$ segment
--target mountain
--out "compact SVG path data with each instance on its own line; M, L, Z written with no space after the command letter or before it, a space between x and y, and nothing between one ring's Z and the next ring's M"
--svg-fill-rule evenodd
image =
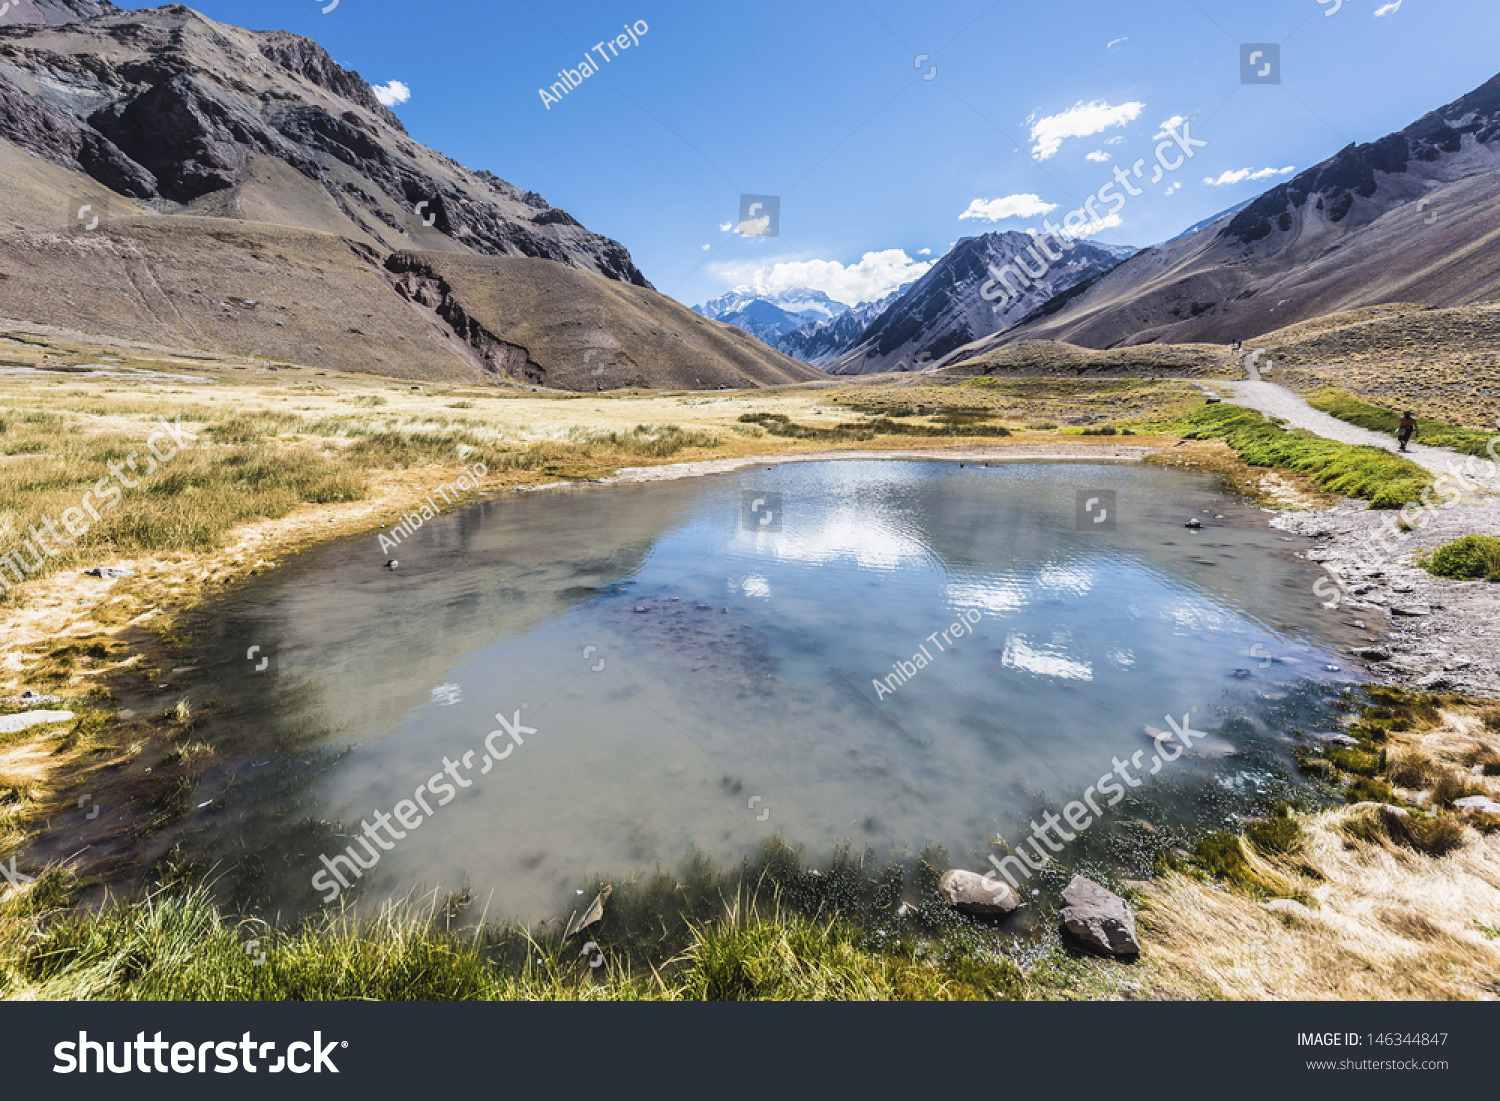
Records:
M1105 275L1050 302L1009 331L981 343L981 348L1022 340L1057 340L1097 348L1155 341L1180 343L1241 341L1318 316L1391 301L1449 308L1491 299L1500 291L1500 81L1500 77L1395 133L1368 144L1350 144L1325 161L1266 192L1225 220L1220 218L1190 234L1138 254Z
M255 32L216 23L181 5L132 12L98 4L106 13L82 22L20 22L0 27L0 276L0 315L176 348L268 357L402 377L469 379L503 372L516 355L495 356L479 301L467 307L457 286L444 293L441 313L403 293L411 262L394 256L469 258L468 272L492 263L497 286L552 285L552 267L596 277L572 282L555 307L541 301L517 381L571 378L591 390L599 377L629 379L632 386L680 385L663 341L675 341L706 379L736 379L747 385L815 377L817 372L759 345L747 352L732 329L701 319L653 290L621 244L586 229L562 209L487 172L475 172L415 142L359 75L342 68L315 42L282 32ZM640 348L623 350L641 369L580 378L547 325L561 331L627 310L611 286L631 287L628 308ZM32 0L6 13L59 19L88 14L89 0Z
M811 322L783 335L774 345L777 349L799 360L818 366L824 366L835 361L858 344L869 325L915 285L913 281L875 302L859 304L831 319Z
M805 325L839 316L850 308L817 290L799 289L771 294L762 293L747 287L740 287L707 303L693 308L695 312L737 327L775 348L780 338Z
M486 172L472 172L411 140L400 122L359 75L342 69L317 43L282 32L252 32L211 22L185 6L173 5L154 10L118 13L64 25L14 25L0 32L0 136L52 164L82 172L121 195L141 200L157 213L186 213L288 224L340 235L385 251L416 247L551 258L641 285L648 285L621 244L587 231L566 213Z
M1164 243L1168 244L1193 235L1225 219L1237 214L1257 200L1252 198L1237 204L1206 219L1200 221L1190 226Z
M1065 251L1050 238L1037 239L1028 234L1010 231L963 239L867 327L856 346L827 367L832 374L865 374L922 369L956 349L1012 325L1054 297L1115 267L1120 261L1110 250L1085 242L1072 242L1072 249ZM996 283L995 271L1007 277L1005 284Z
M0 25L25 23L38 24L59 24L94 18L100 15L117 13L121 10L107 0L12 0L8 3L0 1Z
M769 293L761 292L747 286L741 286L707 303L693 308L696 313L719 320L724 320L730 315L746 312L754 303L764 303L804 323L833 318L848 310L848 306L830 298L821 291L808 288L798 288L783 292Z

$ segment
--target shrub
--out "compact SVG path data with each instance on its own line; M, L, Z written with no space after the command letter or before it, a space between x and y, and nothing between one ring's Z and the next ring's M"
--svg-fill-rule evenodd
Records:
M1417 564L1433 576L1461 580L1484 580L1492 582L1500 581L1500 538L1486 535L1469 535L1442 546L1430 554L1419 558Z

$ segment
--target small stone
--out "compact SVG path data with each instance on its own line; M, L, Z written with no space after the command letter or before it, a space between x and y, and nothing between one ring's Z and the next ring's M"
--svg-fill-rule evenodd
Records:
M1405 617L1423 617L1431 615L1431 607L1423 605L1392 605L1390 609L1392 614Z
M1451 688L1453 684L1444 672L1431 672L1420 678L1414 683L1417 688L1429 690L1441 690Z
M1066 905L1060 916L1063 934L1078 947L1103 955L1132 959L1140 954L1140 946L1136 938L1134 914L1129 904L1097 883L1076 875L1063 894Z
M1242 679L1247 678L1251 675L1249 670L1243 669L1242 668L1233 670L1233 675L1237 678Z
M1372 646L1351 648L1350 652L1353 656L1374 662L1382 662L1391 660L1391 653L1384 648Z
M1186 522L1185 527L1191 529L1198 529L1202 527L1202 521L1195 517Z
M1372 802L1361 802L1351 806L1351 810L1375 809L1399 817L1410 817L1410 812L1405 809L1387 804Z
M649 610L643 606L636 606L634 609L635 613L642 614L640 613L645 613Z
M994 917L1009 914L1020 906L1020 899L1009 885L991 876L987 882L984 876L965 870L949 870L941 877L939 891L949 905L961 912L977 916Z
M391 559L386 564L386 569L395 570L399 567L399 560Z
M133 572L127 569L112 567L95 567L84 571L85 575L106 579L128 578L135 576Z

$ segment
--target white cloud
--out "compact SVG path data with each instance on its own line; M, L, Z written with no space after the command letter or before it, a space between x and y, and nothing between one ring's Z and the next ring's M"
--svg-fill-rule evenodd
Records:
M702 246L702 250L707 251L711 249L711 244L705 244Z
M1394 0L1394 2L1385 4L1374 12L1375 16L1380 17L1396 12L1401 8L1403 0Z
M1187 119L1183 116L1178 115L1170 118L1162 123L1157 133L1153 136L1153 140L1160 140L1172 137L1171 131L1179 130Z
M1168 187L1162 194L1169 196L1182 188L1182 183L1178 181L1168 186Z
M918 255L927 256L931 255L931 251L930 247L919 250Z
M734 227L734 222L727 222L719 225L719 229L723 232L731 232Z
M1076 229L1068 229L1068 234L1073 237L1084 237L1093 236L1106 230L1116 228L1122 225L1122 220L1118 214L1110 214L1099 220L1087 223Z
M1030 136L1034 143L1031 152L1037 160L1046 160L1055 155L1067 138L1092 136L1110 128L1123 126L1137 118L1145 107L1143 103L1132 101L1116 106L1102 100L1085 103L1081 102L1059 114L1040 118L1031 127Z
M1101 150L1097 150L1087 154L1086 159L1091 162L1102 163L1112 160L1110 154Z
M1218 177L1204 177L1204 183L1216 187L1237 184L1247 180L1258 181L1270 179L1291 174L1296 170L1292 165L1280 169L1268 168L1256 170L1248 168L1237 170L1227 170Z
M1122 144L1125 140L1123 136L1115 136L1104 143L1111 146Z
M373 90L379 102L386 107L393 107L406 103L411 97L410 88L400 80L393 80L384 85L373 85Z
M1046 214L1058 209L1058 204L1045 203L1038 195L1027 193L1007 196L990 200L974 199L966 210L958 216L960 220L977 220L993 223L1010 218L1023 218Z
M1109 42L1106 48L1107 50L1111 50L1129 40L1127 36Z
M747 269L744 265L728 265L714 272L717 276L730 279L737 285L747 285L762 293L776 293L802 289L815 289L844 304L851 305L878 300L905 284L918 279L930 269L935 261L917 261L908 256L902 248L865 253L858 263L847 265L831 260L787 261Z

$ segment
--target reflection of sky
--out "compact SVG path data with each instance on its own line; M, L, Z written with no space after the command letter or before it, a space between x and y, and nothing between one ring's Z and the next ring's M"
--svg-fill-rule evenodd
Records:
M745 533L744 538L752 540L756 553L769 553L778 559L820 564L847 559L864 569L892 571L906 565L930 560L930 552L925 542L911 532L851 506L834 507L827 518L814 525L803 522L796 531Z
M1162 526L1134 525L1107 543L1073 531L1074 469L1020 468L959 474L934 464L792 465L718 483L648 485L604 502L581 494L467 515L488 522L472 539L497 545L477 567L471 546L427 528L403 555L429 567L405 575L399 599L425 626L402 647L416 651L422 638L441 659L423 667L420 690L396 697L405 655L340 620L343 599L364 600L363 617L386 611L363 595L377 582L331 564L286 608L319 661L320 709L288 717L300 729L355 713L338 739L358 746L318 779L309 805L321 820L351 822L407 796L447 755L463 755L504 714L529 701L533 728L517 767L469 791L430 829L382 857L377 893L466 883L503 913L550 914L553 899L570 903L580 875L671 865L694 847L724 860L746 856L776 832L819 849L844 841L902 853L936 842L963 853L1030 812L1038 792L1064 795L1094 780L1112 756L1139 744L1145 725L1195 706L1243 711L1296 672L1279 667L1236 678L1248 630L1278 638L1253 620L1252 608L1298 626L1321 612L1287 603L1293 571L1274 536L1251 524L1219 532L1216 544L1179 546ZM1171 471L1091 470L1087 476L1126 491L1217 504L1207 480ZM602 514L615 526L639 513L662 519L640 559L597 547ZM745 489L784 494L783 532L742 529ZM923 671L875 688L925 646ZM475 602L480 614L456 633L453 611ZM933 642L963 614L971 629ZM1222 567L1205 573L1195 557L1215 552ZM757 795L775 817L746 813Z
M1004 666L1041 675L1071 680L1091 681L1094 677L1091 664L1072 660L1065 655L1073 640L1069 632L1058 632L1049 644L1033 646L1023 635L1012 635L1007 639L1002 660Z

